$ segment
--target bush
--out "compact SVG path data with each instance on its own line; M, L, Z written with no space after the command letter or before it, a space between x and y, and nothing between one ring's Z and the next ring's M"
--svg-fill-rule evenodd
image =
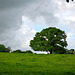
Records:
M66 54L66 49L61 47L60 48L56 48L57 50L53 53L58 54Z
M29 50L28 50L23 53L32 53L33 55L33 52Z
M0 44L0 52L10 52L9 46L7 49L4 45Z
M13 51L12 53L22 53L22 51L18 49L18 50Z
M29 50L25 51L22 51L18 49L18 50L13 51L12 53L32 53L33 55L33 52Z
M66 53L67 54L75 54L75 50L73 49L68 50L67 48Z

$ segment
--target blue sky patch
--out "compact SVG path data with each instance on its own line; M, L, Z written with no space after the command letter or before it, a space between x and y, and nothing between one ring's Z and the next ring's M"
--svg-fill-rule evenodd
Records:
M46 28L46 26L44 25L34 25L34 27L35 31L39 32Z

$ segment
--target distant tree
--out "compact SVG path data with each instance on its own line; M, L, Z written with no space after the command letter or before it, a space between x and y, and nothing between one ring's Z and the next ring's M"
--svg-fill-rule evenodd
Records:
M4 46L5 45L0 44L0 52L10 52L10 50Z
M74 49L73 54L75 54L75 50Z
M61 54L65 53L65 51L66 51L64 47L68 46L67 45L66 37L67 37L64 31L61 30L54 27L51 27L44 29L40 32L38 32L36 33L34 38L32 38L34 39L30 41L30 46L33 50L38 51L49 51L51 55L52 53L53 52L57 52Z
M66 50L66 54L69 54L69 50L67 48Z
M13 51L12 53L22 53L22 51L18 49L18 50Z
M75 54L74 52L75 50L73 49L69 49L71 50L66 49L66 54Z
M7 47L6 49L9 53L11 50L12 52L11 47Z
M74 49L70 49L71 53L72 55L74 51Z
M0 52L6 52L6 49L4 45L0 44Z
M28 50L23 53L32 53L33 55L33 52L29 50Z

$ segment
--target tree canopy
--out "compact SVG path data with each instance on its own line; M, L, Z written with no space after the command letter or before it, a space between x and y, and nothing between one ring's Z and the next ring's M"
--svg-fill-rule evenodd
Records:
M51 52L64 53L66 51L65 48L67 45L66 37L67 37L65 32L61 30L54 27L50 27L45 29L44 29L40 32L38 32L36 33L34 38L32 38L34 39L30 41L30 46L33 50L38 51L50 51L51 55L53 53Z
M0 52L10 52L10 47L6 48L4 45L0 44Z

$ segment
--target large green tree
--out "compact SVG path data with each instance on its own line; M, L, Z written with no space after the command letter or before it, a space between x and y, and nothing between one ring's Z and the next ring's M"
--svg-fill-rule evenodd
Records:
M34 39L30 41L30 46L33 50L38 51L49 51L52 55L52 52L63 53L65 52L65 48L67 45L66 37L67 37L64 31L61 30L54 27L51 27L44 29L40 32L38 32L36 33L34 38L32 38Z

